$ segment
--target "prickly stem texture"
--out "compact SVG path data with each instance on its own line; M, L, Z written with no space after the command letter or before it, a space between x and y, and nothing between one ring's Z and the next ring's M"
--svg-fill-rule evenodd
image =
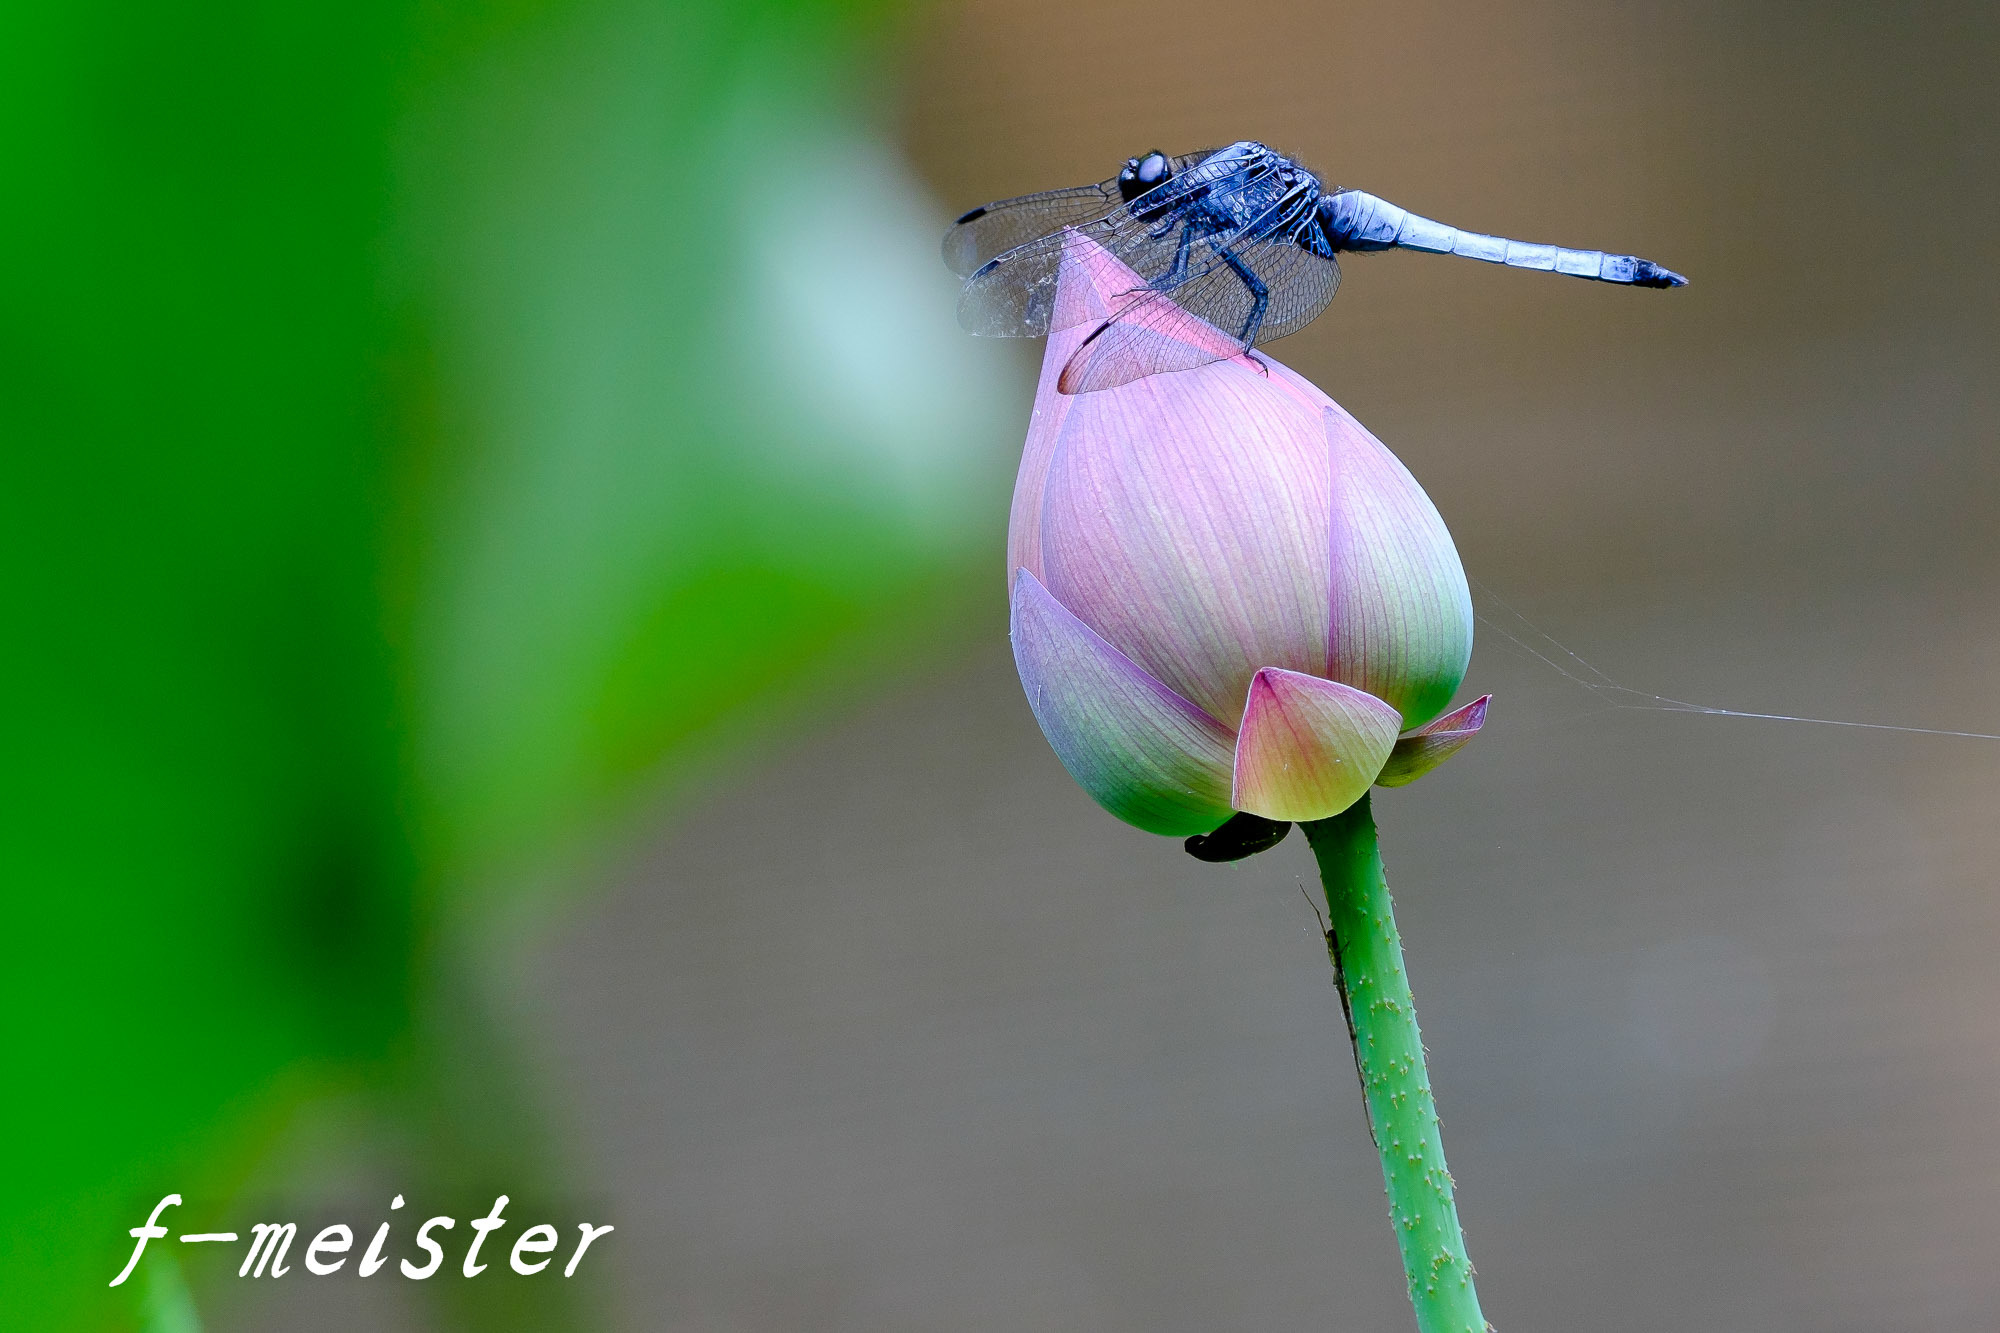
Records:
M1487 1333L1460 1227L1419 1032L1368 796L1338 816L1303 824L1321 872L1330 915L1330 950L1350 1027L1372 1131L1380 1155L1392 1221L1404 1263L1409 1293L1421 1333Z

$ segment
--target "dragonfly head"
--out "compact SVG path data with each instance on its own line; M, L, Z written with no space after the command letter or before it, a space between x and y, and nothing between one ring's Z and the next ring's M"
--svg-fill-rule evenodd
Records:
M1172 175L1171 162L1164 153L1154 150L1142 156L1130 158L1116 179L1123 200L1130 202L1164 182Z

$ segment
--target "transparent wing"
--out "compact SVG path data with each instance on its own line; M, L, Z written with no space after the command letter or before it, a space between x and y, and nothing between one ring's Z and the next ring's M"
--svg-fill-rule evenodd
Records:
M1246 163L1239 159L1221 164L1192 166L1128 205L1122 203L1100 217L1067 224L1134 270L1148 286L1184 281L1196 271L1187 267L1183 246L1189 244L1183 220L1219 184L1235 190L1256 182L1271 170L1274 161ZM1061 230L1017 245L981 265L966 279L957 308L961 324L970 332L992 336L1042 336L1049 331L1054 311L1055 286L1067 233Z
M1257 246L1249 258L1262 259L1271 307L1253 327L1255 296L1233 269L1220 266L1172 289L1149 292L1091 334L1072 356L1058 382L1059 391L1068 394L1094 392L1157 374L1189 369L1233 356L1300 328L1324 308L1338 286L1338 262L1294 246Z
M1277 245L1257 246L1248 258L1251 267L1258 272L1270 289L1270 303L1259 329L1255 331L1251 342L1259 346L1289 335L1319 317L1337 292L1341 278L1341 269L1334 255L1317 253L1294 242L1288 249Z
M1052 190L991 203L967 212L947 231L942 247L944 262L959 277L968 277L986 263L1024 243L1059 234L1063 229L1094 221L1123 208L1116 176L1098 184ZM1173 158L1170 181L1214 152L1211 148Z
M1065 367L1057 387L1064 393L1094 392L1155 374L1191 368L1238 354L1297 330L1322 312L1337 290L1341 270L1333 256L1308 247L1312 205L1310 200L1274 207L1275 217L1260 218L1239 231L1196 242L1182 282L1156 285L1091 334Z
M1022 244L1101 217L1123 205L1115 178L1100 184L1048 191L993 203L967 212L945 233L942 255L947 266L961 277L967 277L998 256Z

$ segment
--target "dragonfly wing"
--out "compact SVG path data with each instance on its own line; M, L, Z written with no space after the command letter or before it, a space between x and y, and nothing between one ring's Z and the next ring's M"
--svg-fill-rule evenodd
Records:
M945 234L942 250L945 264L960 277L968 277L999 255L1026 243L1103 216L1123 205L1115 178L1100 184L1048 191L992 203L964 214Z
M985 262L967 278L957 308L962 326L974 333L995 336L1041 336L1049 331L1054 313L1055 286L1065 244L1072 231L1091 240L1134 271L1149 286L1171 279L1179 261L1184 229L1181 219L1217 182L1243 177L1244 164L1236 162L1210 169L1198 166L1176 175L1129 206L1121 202L1101 216L1067 224L1064 228L1022 243Z
M1258 246L1247 259L1251 267L1267 285L1271 302L1252 341L1260 346L1299 330L1323 312L1339 288L1341 271L1336 257L1318 254L1296 244Z
M1262 219L1239 232L1198 242L1190 259L1185 280L1172 285L1160 285L1131 301L1086 340L1065 367L1057 387L1064 393L1093 392L1152 375L1191 368L1236 355L1297 330L1319 314L1334 295L1340 276L1336 259L1301 245L1298 211L1310 212L1310 201L1286 206L1276 228L1256 237Z
M1058 378L1058 391L1065 394L1089 393L1126 384L1149 376L1194 368L1241 354L1248 346L1229 338L1161 292L1145 292L1114 319L1099 326L1073 353Z
M998 256L1024 243L1059 234L1063 229L1096 220L1123 207L1116 177L1097 184L1047 191L991 203L967 212L947 231L942 248L945 264L963 279ZM1171 179L1182 175L1217 150L1205 149L1171 158Z
M960 325L970 332L986 336L1037 337L1047 333L1053 321L1056 289L1065 239L1070 233L1067 229L1050 238L1019 245L983 265L967 279L961 291L957 309ZM1103 228L1085 225L1076 230L1098 235Z

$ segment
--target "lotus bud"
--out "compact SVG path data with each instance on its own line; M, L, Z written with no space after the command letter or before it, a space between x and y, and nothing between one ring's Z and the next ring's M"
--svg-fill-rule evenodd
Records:
M1011 635L1019 672L1036 718L1067 771L1107 810L1144 831L1173 836L1208 835L1240 812L1257 817L1255 841L1272 844L1268 823L1328 818L1350 807L1373 785L1411 782L1461 748L1484 720L1484 698L1442 717L1469 664L1474 619L1464 572L1445 523L1405 467L1361 425L1307 380L1258 352L1087 393L1060 393L1060 372L1087 335L1145 289L1141 278L1091 241L1071 234L1058 277L1056 307L1010 519ZM1227 341L1216 331L1178 321L1162 337Z

